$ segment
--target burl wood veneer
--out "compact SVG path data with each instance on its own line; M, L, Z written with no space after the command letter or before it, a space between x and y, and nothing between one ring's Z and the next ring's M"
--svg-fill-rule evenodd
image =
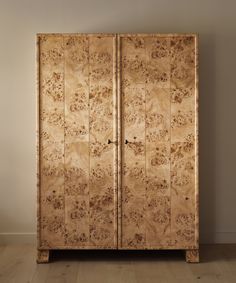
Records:
M37 38L38 52L38 189L38 262L49 262L49 250L58 249L177 249L186 250L186 262L199 262L198 155L198 37L194 34L39 34Z

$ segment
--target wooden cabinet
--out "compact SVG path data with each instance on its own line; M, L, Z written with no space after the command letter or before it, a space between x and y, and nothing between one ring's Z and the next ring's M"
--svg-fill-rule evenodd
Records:
M47 262L49 258L49 251L55 249L181 249L186 251L186 261L196 263L199 259L198 171L198 39L196 34L39 34L37 38L38 84L38 208L38 262Z

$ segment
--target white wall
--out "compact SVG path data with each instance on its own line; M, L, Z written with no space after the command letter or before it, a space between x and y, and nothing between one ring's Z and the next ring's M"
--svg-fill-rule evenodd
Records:
M198 0L118 0L76 0L0 0L0 131L0 240L9 240L31 239L36 230L36 176L35 145L36 141L35 132L36 117L35 68L35 34L39 32L174 32L198 32L200 36L200 195L201 236L202 242L236 242L236 174L235 170L236 150L236 129L235 125L236 117L236 74L235 70L236 62L236 19L235 15L236 1Z

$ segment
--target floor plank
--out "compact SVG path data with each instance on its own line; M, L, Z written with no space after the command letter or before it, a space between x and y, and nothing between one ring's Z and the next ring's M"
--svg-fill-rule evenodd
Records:
M21 283L30 282L32 278L36 268L35 257L36 254L35 249L32 245L13 245L9 246L6 246L4 250L0 252L0 282L8 283Z
M32 245L14 245L0 246L0 283L58 283L62 282L71 283L148 283L156 282L161 283L175 282L180 283L184 282L193 283L199 282L204 283L236 283L236 244L221 244L219 245L202 245L200 249L200 263L190 264L185 262L184 252L178 251L74 251L53 251L50 264L36 264L36 248Z

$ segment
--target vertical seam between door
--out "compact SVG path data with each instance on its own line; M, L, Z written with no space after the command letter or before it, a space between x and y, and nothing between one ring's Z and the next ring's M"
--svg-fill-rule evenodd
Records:
M117 128L118 124L118 119L117 114L118 116L117 101L118 101L117 96L117 39L116 34L114 34L113 39L113 43L112 47L113 53L113 62L112 66L113 70L113 74L112 81L113 85L112 98L112 108L113 114L112 112L113 122L113 139L115 143L113 147L113 183L114 189L113 187L114 199L114 215L113 219L114 223L113 225L114 233L114 243L116 249L118 246L118 132Z
M117 128L118 132L117 141L117 154L118 158L117 163L118 180L117 185L117 223L118 227L117 231L118 249L121 248L122 244L122 214L121 216L122 210L122 201L121 203L122 196L121 198L122 190L122 121L121 123L122 115L122 111L121 106L122 108L121 99L121 80L120 75L121 77L120 66L120 60L121 56L120 52L120 35L116 33L116 71L117 75L116 75L117 97Z

